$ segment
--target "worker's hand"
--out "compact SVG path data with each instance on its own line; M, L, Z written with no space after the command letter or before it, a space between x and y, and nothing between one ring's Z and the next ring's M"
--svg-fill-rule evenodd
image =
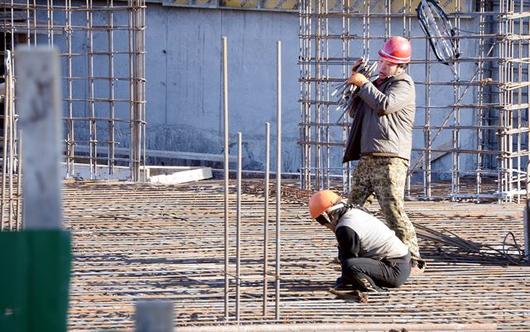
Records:
M362 58L359 59L353 64L352 69L352 73L358 70L358 67L364 62Z
M364 75L353 71L351 76L350 77L347 82L350 84L352 84L358 87L360 87L365 84L368 80Z

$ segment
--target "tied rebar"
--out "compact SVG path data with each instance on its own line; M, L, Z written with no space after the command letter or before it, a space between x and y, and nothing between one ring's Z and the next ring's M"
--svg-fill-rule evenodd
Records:
M338 121L340 121L346 112L352 108L354 100L359 90L358 87L350 83L346 80L336 86L335 90L331 93L331 97L338 96L338 105L335 110L343 111ZM354 66L352 70L359 73L364 75L369 79L373 76L375 71L377 67L377 62L370 63L368 60L363 59L360 63Z
M416 10L419 22L422 29L428 38L431 47L437 59L441 62L447 65L452 65L459 56L455 41L454 42L455 31L445 12L444 11L436 0L421 0Z

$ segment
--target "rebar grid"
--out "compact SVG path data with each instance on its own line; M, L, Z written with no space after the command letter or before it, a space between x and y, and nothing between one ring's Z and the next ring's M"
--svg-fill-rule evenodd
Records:
M145 0L116 1L112 0L99 1L93 0L77 1L67 0L61 1L3 0L0 11L0 30L3 46L0 50L4 56L3 77L7 87L4 102L3 128L2 203L1 229L12 229L21 224L17 213L21 193L16 184L20 173L18 162L21 144L18 138L17 120L18 115L13 103L16 93L12 87L15 78L10 66L16 59L12 52L17 45L49 45L60 49L62 62L66 177L106 178L113 175L117 166L129 167L131 181L140 181L140 171L145 159ZM80 164L88 164L89 172L82 172Z
M3 12L1 30L5 44L4 50L12 50L19 44L35 45L46 44L60 49L63 62L65 121L67 176L75 176L74 162L85 159L91 169L91 178L98 178L97 165L107 165L107 173L112 175L115 165L128 165L131 169L131 179L136 180L141 163L145 132L145 41L145 4L142 0L119 1L115 4L114 0L100 1L75 1L67 0L63 2L51 1L43 2L15 0L2 2ZM130 148L130 155L119 158L115 154L116 145L124 145Z
M174 186L167 186L138 184L74 183L67 185L65 192L65 220L74 237L74 258L68 330L121 329L131 328L133 323L133 301L139 297L171 300L175 305L175 323L178 327L235 324L235 319L224 321L224 291L223 210L218 208L223 204L223 184L221 180ZM243 179L241 200L240 255L240 323L322 323L393 324L496 323L499 330L526 331L529 327L529 307L524 305L530 298L530 285L527 280L528 266L506 266L501 260L469 255L452 247L420 238L420 246L429 266L423 275L411 277L403 287L383 293L368 294L368 304L337 299L326 291L340 274L331 262L336 255L334 235L310 220L305 202L310 192L296 192L294 182L284 184L282 191L282 265L281 320L274 319L274 294L269 293L266 308L267 316L263 316L263 185L261 180L251 181ZM407 210L414 223L442 232L450 231L475 243L499 245L509 229L521 243L523 229L521 218L522 205L511 204L512 208L481 204L458 204L446 202L407 202ZM235 244L230 249L231 300L229 310L232 318L235 312ZM274 265L274 213L271 208L268 260ZM233 208L230 212L229 236L232 242L236 237L236 214ZM230 204L236 206L236 179L230 182ZM268 274L268 288L274 287L274 272L271 268ZM369 205L374 213L377 205Z
M441 198L432 194L432 186L447 179L451 180L450 187L440 196L456 200L469 199L477 201L492 199L500 201L519 201L526 193L526 184L528 153L529 84L527 83L530 58L528 1L506 0L497 1L483 0L472 3L461 0L449 1L445 8L454 8L449 14L455 33L455 42L461 54L452 66L445 66L436 60L415 16L417 1L405 0L360 1L344 0L332 2L321 0L305 0L300 3L300 97L301 117L300 128L301 162L300 177L302 189L328 188L330 179L341 179L344 193L350 190L352 171L356 163L340 165L350 120L334 111L338 101L330 99L329 88L348 77L352 63L360 57L377 57L377 51L389 35L402 35L411 39L414 52L409 71L416 83L417 111L413 135L413 147L409 170L408 191L410 195L410 182L423 182L423 193L418 197L429 199ZM471 178L474 182L473 190L461 185L461 180ZM482 183L497 180L497 188L491 189Z

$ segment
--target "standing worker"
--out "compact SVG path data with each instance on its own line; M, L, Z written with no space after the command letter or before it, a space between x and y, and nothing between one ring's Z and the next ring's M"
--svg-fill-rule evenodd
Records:
M412 144L412 134L415 112L415 88L413 80L405 71L411 58L411 46L409 41L402 37L393 36L387 41L379 52L379 77L372 83L365 76L353 70L348 82L358 87L358 92L348 114L354 119L348 140L343 161L360 160L353 175L352 188L349 199L352 204L363 206L370 195L374 194L378 200L387 223L395 232L398 238L407 245L412 255L413 272L418 273L424 271L425 263L421 258L415 230L404 209L404 191ZM357 68L363 61L359 59L353 68Z
M407 279L411 271L411 257L408 247L381 221L363 210L348 203L331 190L321 190L312 195L309 202L309 209L312 218L334 232L338 243L339 255L342 271L341 277L337 279L334 289L339 290L379 291L381 287L395 288L401 286Z

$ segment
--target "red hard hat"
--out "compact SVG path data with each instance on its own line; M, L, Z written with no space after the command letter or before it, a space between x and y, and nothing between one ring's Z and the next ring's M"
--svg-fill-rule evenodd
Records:
M405 38L398 36L394 36L389 38L385 43L383 47L378 53L381 58L393 63L398 64L405 64L410 62L411 58L411 45L409 41Z
M319 216L329 208L333 206L337 203L341 201L341 197L332 191L330 190L322 190L317 192L312 195L309 202L309 206L310 214L312 218L316 218Z

